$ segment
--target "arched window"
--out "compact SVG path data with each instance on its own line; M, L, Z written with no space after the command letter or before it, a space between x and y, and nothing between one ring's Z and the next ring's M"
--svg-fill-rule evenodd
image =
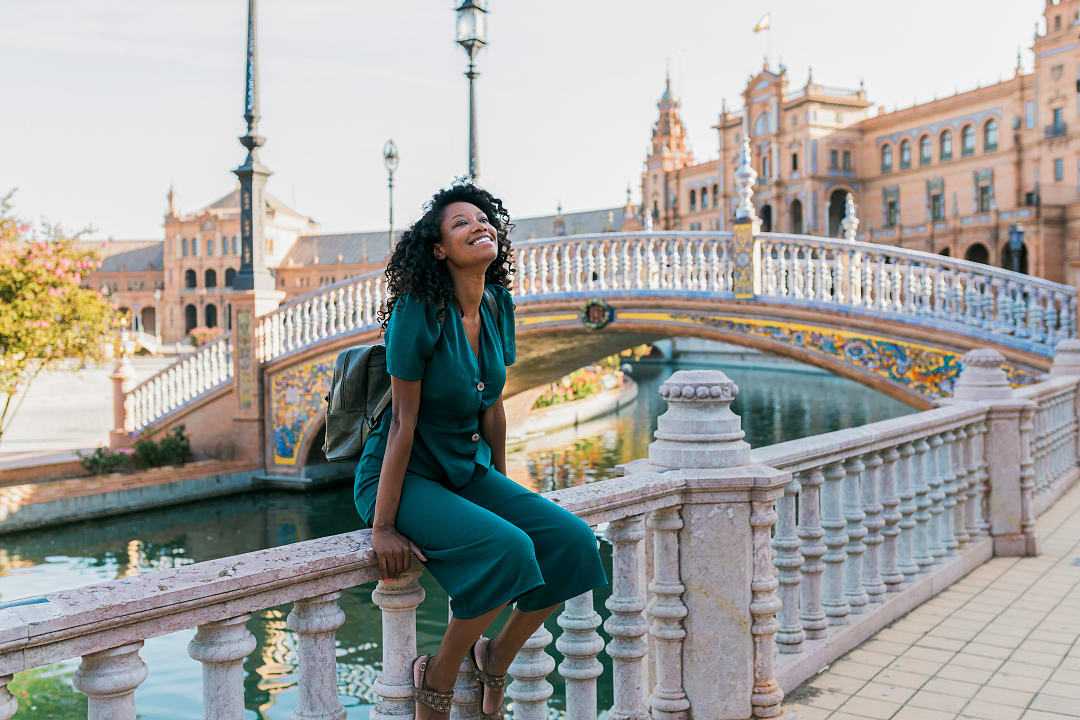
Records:
M185 333L188 333L196 327L198 323L197 312L197 308L191 304L185 305Z
M992 152L998 149L998 124L996 120L992 119L984 125L984 152Z
M216 271L213 269L206 269L204 277L204 286L208 288L215 288L217 285L217 280Z
M182 256L186 257L189 253L188 238L181 238L182 250Z
M232 268L228 268L225 270L224 281L224 286L230 288L232 287L235 281L236 271Z
M909 140L905 139L901 142L900 149L900 165L901 169L907 169L911 167L911 148Z
M719 188L718 184L712 184L712 205L714 208L719 206Z
M974 155L976 146L975 137L975 128L971 125L967 125L962 130L962 156Z
M689 194L689 206L691 213L697 210L696 203L696 191L692 189Z
M803 216L802 203L798 198L792 201L790 208L790 212L791 232L795 234L803 234Z
M932 150L931 141L928 135L925 135L920 138L919 144L920 150L920 165L926 165L932 163Z
M769 129L769 115L767 112L759 115L755 122L753 135L758 136L767 134Z
M239 239L237 235L232 235L232 255L237 256L239 255Z
M208 304L205 308L205 327L209 328L213 328L217 326L217 307L213 304Z
M185 272L185 288L197 288L197 275L194 269L187 269Z
M709 205L708 198L708 187L703 187L700 191L700 201L701 209L703 210L707 209Z
M951 160L953 156L953 141L952 132L949 130L945 130L940 136L939 159L943 161Z
M881 172L886 173L892 171L893 165L893 151L891 145L886 144L882 147L881 154Z
M766 203L761 210L761 232L772 232L772 206Z
M989 264L989 253L988 249L984 244L976 242L967 248L964 255L964 259L970 261L985 264Z
M206 252L207 256L213 256L215 248L215 242L213 238L208 238L206 242Z

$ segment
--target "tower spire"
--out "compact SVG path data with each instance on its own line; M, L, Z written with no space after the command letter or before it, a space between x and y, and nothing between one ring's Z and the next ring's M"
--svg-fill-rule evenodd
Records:
M257 9L257 0L248 0L247 45L245 60L245 80L244 113L247 129L247 133L239 138L240 142L247 150L246 160L233 171L240 181L241 239L241 265L235 277L233 288L239 290L273 290L275 285L266 263L266 246L263 227L265 210L264 191L265 183L271 172L259 161L258 150L265 142L265 138L258 134L257 127L260 118L258 82Z

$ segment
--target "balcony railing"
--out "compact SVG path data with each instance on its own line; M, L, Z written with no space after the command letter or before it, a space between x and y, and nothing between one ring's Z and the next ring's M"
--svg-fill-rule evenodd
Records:
M1067 123L1062 122L1060 123L1052 124L1045 127L1044 131L1046 138L1054 138L1063 136L1067 134Z

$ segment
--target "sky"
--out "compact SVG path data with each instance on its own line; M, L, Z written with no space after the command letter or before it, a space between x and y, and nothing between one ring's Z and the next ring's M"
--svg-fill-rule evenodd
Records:
M768 2L717 0L490 0L489 45L478 57L479 179L520 216L622 205L628 183L635 196L666 67L670 67L692 150L699 161L717 156L714 124L724 98L735 108L747 78L761 68L768 45L752 28L763 13L771 13L771 56L787 65L792 88L804 85L810 65L817 83L855 87L863 79L871 101L892 109L1011 76L1021 46L1025 70L1032 67L1030 43L1045 0L772 0ZM16 187L15 213L27 220L57 222L72 230L93 226L93 238L161 239L166 190L173 183L180 211L196 210L230 191L237 181L230 171L243 160L243 72L247 0L0 0L0 194ZM388 200L382 146L392 136L402 157L395 181L395 218L399 228L417 218L424 200L467 170L466 53L453 42L453 5L449 0L259 0L262 161L273 171L268 191L333 232L386 228Z

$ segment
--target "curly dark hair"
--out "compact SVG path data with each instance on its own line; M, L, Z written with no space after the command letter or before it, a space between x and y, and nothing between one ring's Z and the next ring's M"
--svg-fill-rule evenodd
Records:
M457 202L469 202L484 212L496 231L498 250L497 256L487 268L485 280L487 284L498 284L509 289L515 269L508 235L513 226L510 217L501 200L485 190L469 182L462 182L437 192L424 207L424 214L404 233L394 249L385 271L387 286L387 299L384 308L379 311L378 320L384 330L388 324L391 313L398 298L407 293L438 308L440 321L454 296L452 279L445 260L436 260L432 249L434 244L441 241L441 224L443 212L448 205Z

